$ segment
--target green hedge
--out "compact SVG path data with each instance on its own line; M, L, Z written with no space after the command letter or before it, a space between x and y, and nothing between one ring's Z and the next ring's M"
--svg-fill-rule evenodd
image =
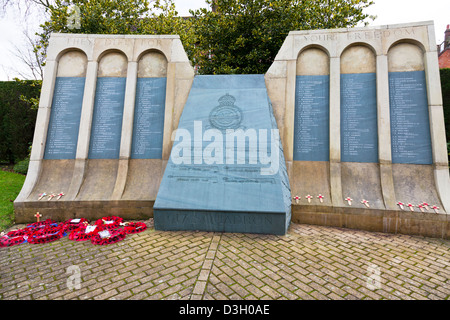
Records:
M31 145L33 137L37 112L36 108L32 108L32 102L26 102L26 100L38 98L40 93L41 81L14 81L0 82L0 162L7 163L16 163L28 157L29 147Z
M450 143L450 68L446 68L448 69L440 69L441 83L443 99L444 114L446 130L447 140L448 143Z

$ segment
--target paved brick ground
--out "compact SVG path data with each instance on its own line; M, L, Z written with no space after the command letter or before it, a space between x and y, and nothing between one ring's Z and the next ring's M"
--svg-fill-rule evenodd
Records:
M292 224L286 236L200 232L156 232L152 227L141 233L127 236L125 240L109 246L96 246L88 242L73 242L66 237L55 242L41 245L24 244L7 248L0 248L0 299L4 300L121 299L180 299L185 300L218 299L270 299L333 299L355 300L360 299L421 299L444 300L450 298L450 241L402 235L394 235L306 225Z

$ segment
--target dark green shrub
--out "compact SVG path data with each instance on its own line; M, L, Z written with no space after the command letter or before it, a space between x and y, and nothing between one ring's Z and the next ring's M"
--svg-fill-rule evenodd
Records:
M447 146L448 150L449 160L450 162L450 69L448 68L446 69L440 69L441 84L443 100L443 104L445 124L447 141Z
M28 149L33 137L37 112L37 108L33 107L33 99L39 99L41 83L40 81L22 81L14 81L0 82L0 162L15 163L20 160L25 159L28 155Z
M28 170L29 162L29 158L25 159L16 163L13 168L14 172L26 175Z

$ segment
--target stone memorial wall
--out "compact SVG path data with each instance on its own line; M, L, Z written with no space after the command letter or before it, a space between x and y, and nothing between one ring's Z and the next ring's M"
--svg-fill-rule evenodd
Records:
M290 32L273 63L265 75L266 83L280 131L293 199L292 220L298 222L390 232L398 232L449 237L448 218L450 210L450 184L438 64L433 21L407 24L358 28Z
M51 34L29 170L21 192L15 201L16 223L34 221L34 214L38 211L46 218L61 220L77 217L98 218L107 215L119 215L133 219L151 216L153 212L153 205L172 145L171 136L177 125L195 74L178 36L140 36Z

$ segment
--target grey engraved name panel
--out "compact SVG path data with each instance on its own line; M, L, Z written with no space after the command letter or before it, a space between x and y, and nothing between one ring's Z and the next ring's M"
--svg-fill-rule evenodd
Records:
M94 110L93 116L89 149L89 159L119 159L124 102L126 78L122 77L99 77L97 81Z
M85 83L85 77L56 77L51 112L48 128L44 159L75 159L77 146L82 105Z
M378 142L377 119L376 80L376 73L362 73L360 74L341 74L341 162L378 163Z
M390 107L392 158L392 163L415 164L432 164L431 140L428 107L425 73L424 71L412 71L408 72L389 72Z
M164 127L165 102L166 94L166 77L160 78L138 78L137 82L133 131L133 136L131 152L131 158L138 159L162 159L162 151Z
M284 234L290 222L290 191L281 143L273 146L268 138L273 128L279 141L276 124L267 92L263 75L222 75L220 76L196 76L181 117L171 154L159 190L154 207L155 228L159 230L205 230L212 231ZM268 174L261 174L272 165L267 163L265 157L271 158L277 166L275 171ZM240 143L233 133L246 135L244 143ZM237 221L260 221L258 225L250 223L233 223Z
M329 75L317 75L311 76L296 76L296 96L294 128L294 153L293 158L297 161L329 161Z

